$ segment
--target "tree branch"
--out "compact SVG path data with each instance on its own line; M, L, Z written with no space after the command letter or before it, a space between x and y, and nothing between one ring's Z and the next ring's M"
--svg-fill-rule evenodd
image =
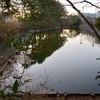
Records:
M86 0L83 1L87 3L88 3L92 6L96 7L96 8L100 9L100 7L99 7L92 3Z
M73 8L74 9L78 12L81 16L87 23L91 28L98 37L100 38L100 36L94 27L85 17L74 5L70 0L66 0L69 4L70 2L70 4Z
M78 4L78 3L87 3L90 4L92 6L97 8L100 9L100 7L99 6L96 6L96 4L94 4L86 0L80 1L79 2L73 2L73 4L75 5L75 4ZM72 6L67 4L65 6ZM99 4L100 2L98 2ZM67 1L67 0L66 0ZM69 0L68 1L69 1Z

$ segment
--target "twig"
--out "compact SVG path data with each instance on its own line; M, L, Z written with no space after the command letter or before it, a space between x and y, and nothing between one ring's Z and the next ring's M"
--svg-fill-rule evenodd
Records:
M12 55L10 55L2 64L1 62L0 66L4 65L3 66L0 70L0 71L4 71L3 70L7 65L7 64L16 53L15 51Z

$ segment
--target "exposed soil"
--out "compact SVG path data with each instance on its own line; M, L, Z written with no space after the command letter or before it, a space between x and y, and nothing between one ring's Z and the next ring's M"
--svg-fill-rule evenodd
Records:
M26 94L22 97L22 99L20 100L100 100L100 95L93 95L95 96L87 95L79 95L81 94L77 95L78 94L74 95L76 94L73 95L65 96L60 96L56 97L58 96L52 96L54 97L50 96L52 97L48 96L41 95L37 96ZM11 98L12 97L8 98L5 98L5 100L18 100L13 98L14 97ZM2 99L0 98L0 100L4 100Z
M0 69L2 67L7 60L13 53L14 52L12 48L8 48L4 49L4 50L0 52Z

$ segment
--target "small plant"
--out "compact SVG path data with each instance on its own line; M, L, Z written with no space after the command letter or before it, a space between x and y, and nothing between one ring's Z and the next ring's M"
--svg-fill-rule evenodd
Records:
M15 81L12 88L13 92L16 93L18 89L19 84L17 79L16 81L15 79Z
M13 19L11 20L6 20L5 22L1 22L0 20L0 38L1 40L5 40L6 37L10 37L15 35L15 34L19 32L21 24L17 19Z
M15 38L11 37L6 37L6 41L8 46L10 47L13 46L13 41L14 43Z

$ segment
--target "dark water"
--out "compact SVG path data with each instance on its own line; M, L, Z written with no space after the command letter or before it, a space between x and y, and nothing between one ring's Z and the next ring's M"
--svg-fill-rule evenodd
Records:
M28 47L28 48L25 52L27 53L29 57L36 60L36 63L34 64L31 63L27 69L25 69L23 77L25 77L22 79L26 79L30 78L34 80L28 85L32 90L31 86L34 84L34 81L36 85L38 82L42 82L46 80L46 84L47 86L55 89L55 91L63 92L66 91L70 93L77 92L92 92L90 91L96 92L100 92L100 86L98 85L100 82L99 78L97 79L95 79L99 74L96 72L100 71L100 61L95 59L100 58L100 43L93 33L86 32L78 29L62 29L64 30L59 30L46 32L36 33L38 34L33 34L31 38L30 36L30 42L27 42L26 47ZM19 64L16 68L16 66L14 66L13 75L19 74L23 71L23 67ZM14 70L16 69L17 71Z

